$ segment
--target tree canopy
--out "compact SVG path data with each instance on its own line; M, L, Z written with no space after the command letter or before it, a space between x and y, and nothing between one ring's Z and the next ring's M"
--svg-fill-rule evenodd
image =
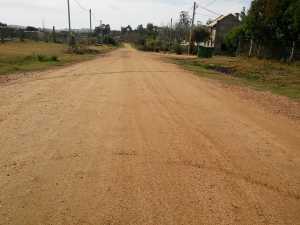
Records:
M199 44L199 43L207 41L209 39L210 35L209 31L204 27L202 26L198 26L194 28L192 35L192 40L197 43Z
M290 55L294 53L295 43L299 40L300 22L300 0L253 0L248 13L242 12L242 25L228 34L227 41L232 44L236 44L236 40L241 37L251 39L251 45L254 43L258 46L258 49L272 45L276 45L277 48L281 47L290 47L291 49ZM251 51L249 53L251 56Z

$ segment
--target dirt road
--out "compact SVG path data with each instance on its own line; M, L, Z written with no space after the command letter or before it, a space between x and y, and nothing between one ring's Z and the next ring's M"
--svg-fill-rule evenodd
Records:
M54 71L45 72L34 78L22 79L0 87L0 225L155 225L243 224L300 224L300 129L299 125L282 116L273 115L254 104L250 104L218 85L213 81L202 79L171 64L165 63L152 54L138 52L129 48L124 48L97 59Z

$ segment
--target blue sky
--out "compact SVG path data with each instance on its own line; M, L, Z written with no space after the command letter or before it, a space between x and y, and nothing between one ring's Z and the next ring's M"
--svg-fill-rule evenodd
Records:
M88 12L81 8L76 1L84 8L92 8L93 12L93 25L99 24L101 19L105 23L109 23L115 29L120 29L121 26L130 25L135 27L139 24L145 24L151 22L157 25L168 25L170 18L177 19L181 10L192 12L193 0L70 0L71 5L72 23L72 28L84 28L89 26ZM67 27L67 9L66 0L1 0L0 5L0 21L10 24L27 25L33 25L39 27L44 23L46 27L51 27L54 25L58 28L63 28ZM240 12L243 6L249 7L251 0L198 0L197 3L219 14L224 14ZM196 21L206 22L210 18L214 18L218 16L199 7L197 11Z

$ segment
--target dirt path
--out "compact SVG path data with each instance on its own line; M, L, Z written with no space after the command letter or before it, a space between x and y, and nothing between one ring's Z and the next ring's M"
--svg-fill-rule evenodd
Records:
M253 104L249 105L236 95L208 80L201 79L172 65L158 60L153 55L126 48L114 52L105 57L41 75L35 78L25 79L0 87L0 225L133 225L253 224L300 224L300 127L285 117L273 115Z

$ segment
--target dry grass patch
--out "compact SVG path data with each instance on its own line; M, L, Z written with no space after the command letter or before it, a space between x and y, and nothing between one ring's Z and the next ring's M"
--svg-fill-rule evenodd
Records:
M187 58L171 58L170 60L184 67L189 70L196 72L198 75L207 77L226 81L228 83L247 85L258 90L267 90L277 94L287 96L296 99L300 99L300 66L299 62L291 64L287 64L276 61L258 59L254 58L234 57L217 56L209 59Z
M27 42L11 42L0 44L0 74L6 74L18 72L24 72L29 71L46 69L50 67L57 66L61 66L70 63L77 62L93 58L98 53L103 53L112 49L114 47L106 46L96 47L92 47L93 50L84 52L84 50L82 54L75 54L68 52L68 46L63 44L39 42L25 41Z

